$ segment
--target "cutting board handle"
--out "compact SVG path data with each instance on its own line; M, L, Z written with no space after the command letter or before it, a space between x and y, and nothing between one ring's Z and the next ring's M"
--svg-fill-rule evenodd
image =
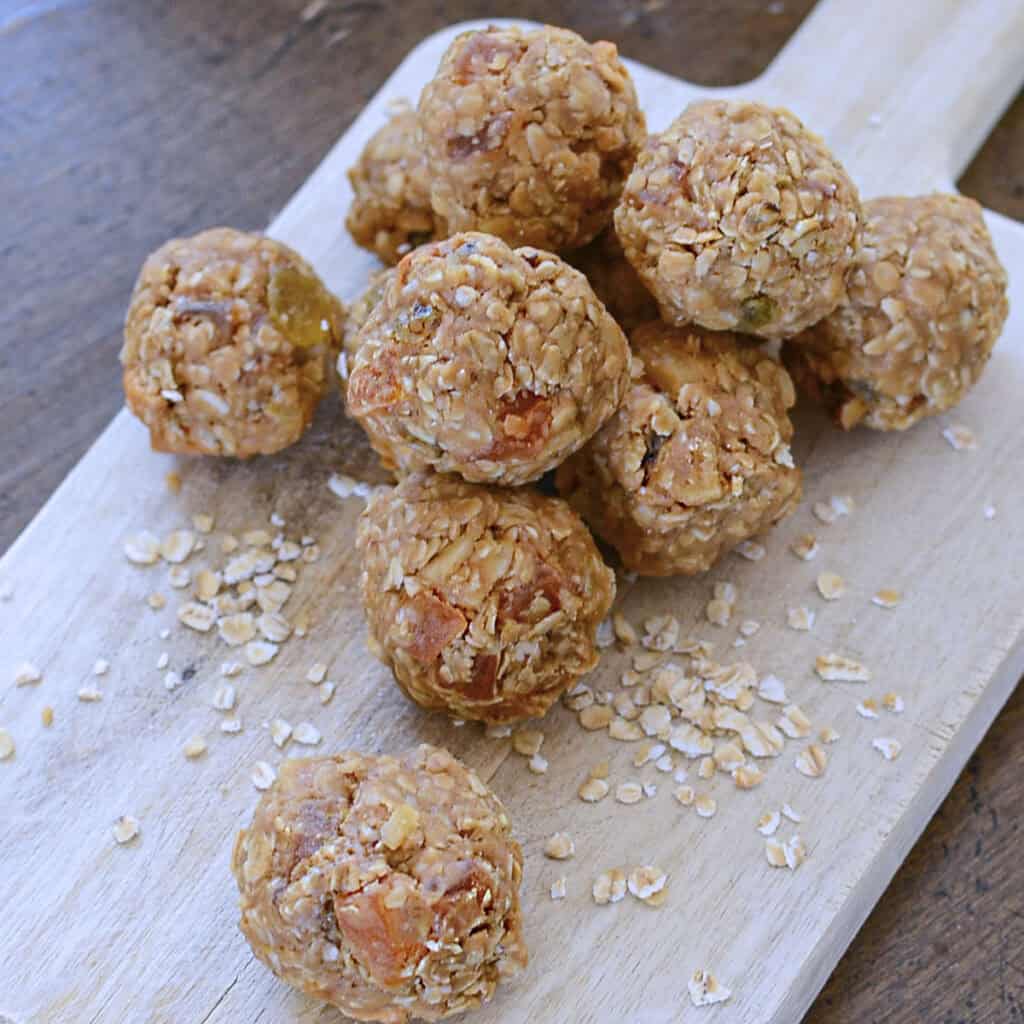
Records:
M843 138L842 158L857 179L865 196L897 192L907 194L937 189L950 190L1024 81L1024 0L822 0L763 75L742 91L790 107L824 136Z

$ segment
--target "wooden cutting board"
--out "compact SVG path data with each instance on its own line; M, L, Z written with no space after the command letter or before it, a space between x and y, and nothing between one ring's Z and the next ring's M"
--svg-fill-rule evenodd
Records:
M365 649L352 539L362 501L337 498L326 486L331 473L382 480L360 434L329 402L308 439L291 452L246 464L171 458L150 453L144 429L122 411L0 563L0 586L14 591L0 606L0 724L13 734L18 752L0 765L0 1022L284 1022L340 1019L281 984L254 960L239 933L228 859L234 834L258 797L248 777L255 760L280 761L265 724L274 716L314 722L326 737L319 749L395 750L421 740L445 743L490 780L509 808L526 856L524 901L532 961L527 973L473 1019L482 1022L712 1021L793 1024L804 1012L1024 670L1024 488L1020 445L1024 421L1024 227L992 214L989 224L1011 280L1011 316L985 378L955 414L900 435L834 432L813 409L798 414L796 454L807 475L801 510L766 538L768 556L756 564L732 555L704 579L624 584L622 608L634 622L661 610L678 615L686 632L780 677L814 722L840 731L824 778L798 775L793 741L756 791L738 792L726 777L694 785L718 799L716 816L706 820L672 800L670 777L631 768L629 747L582 731L561 706L542 722L550 771L535 777L507 744L410 707ZM748 95L789 106L826 138L868 195L948 189L1018 87L1024 70L1024 7L1017 0L832 3L820 6L761 79L743 88L705 91L644 67L630 65L653 130L699 94ZM271 512L285 517L289 536L315 535L324 555L306 569L286 611L314 617L308 637L289 641L274 662L237 679L242 733L224 736L209 701L228 651L215 639L178 628L165 567L135 568L121 554L125 537L144 528L163 536L201 511L216 516L216 530L194 568L215 552L220 533L267 526ZM304 253L342 297L355 295L373 265L341 229L350 194L343 175L395 97L415 97L460 25L428 39L407 58L269 230ZM647 862L670 872L669 902L657 912L632 901L597 908L590 899L591 880L603 868ZM786 800L801 812L809 859L796 873L769 868L754 821ZM648 776L660 783L658 795L634 806L580 803L574 792L591 764L611 756L613 781ZM833 649L859 657L875 671L870 685L823 684L811 672L815 656ZM685 982L701 966L734 990L730 1002L707 1010L690 1006ZM733 580L741 597L731 627L713 628L701 616L714 581ZM906 701L905 713L866 721L854 711L858 699L892 690ZM574 834L578 855L564 866L543 859L543 841L558 828ZM317 660L327 663L339 690L326 707L302 677ZM854 514L823 526L810 508L835 493L856 499ZM812 584L823 568L847 578L847 596L826 606ZM955 451L942 439L943 426L966 423L978 437L977 451ZM809 634L786 629L785 609L799 603L816 609L819 621ZM819 534L821 554L805 564L788 552L789 542L809 529ZM142 834L126 847L113 843L111 824L123 813L140 819ZM627 655L611 652L591 680L598 689L613 686ZM16 689L9 679L23 658L43 669L42 683ZM168 693L156 664L164 649L187 681ZM869 601L883 585L904 590L904 604L886 612ZM900 740L903 755L888 763L870 745L882 734ZM739 620L763 623L741 652L730 650ZM197 732L209 741L206 756L186 761L181 746ZM99 703L80 703L75 692L93 682L104 692ZM569 897L552 903L548 886L564 872ZM155 591L169 599L161 612L143 603ZM179 494L164 486L170 469L184 480ZM105 677L91 676L97 657L112 663ZM52 728L39 724L46 704L56 709Z

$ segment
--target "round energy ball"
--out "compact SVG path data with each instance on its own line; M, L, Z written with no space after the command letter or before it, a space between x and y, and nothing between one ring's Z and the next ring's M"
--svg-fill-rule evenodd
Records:
M842 297L844 274L849 266L861 207L855 185L821 140L789 112L755 103L711 100L690 104L664 132L650 137L629 178L615 214L615 225L627 256L658 301L664 320L679 325L692 322L713 330L733 330L774 339L787 338L832 312Z
M167 241L143 263L127 313L121 357L125 395L129 408L149 429L153 448L159 451L245 457L276 452L296 442L310 425L317 404L329 386L331 366L341 339L344 310L305 260L280 241L227 228L215 228L192 237Z
M466 233L418 248L403 259L362 328L347 393L348 412L359 420L385 462L404 471L423 469L457 473L472 481L518 485L537 479L579 447L613 414L629 381L630 355L624 334L594 294L584 276L553 254L530 248L513 249L493 235Z
M436 1021L487 1002L501 979L520 971L527 963L518 902L523 860L501 803L479 778L446 751L423 744L396 758L347 752L327 757L285 760L273 785L261 797L249 828L238 832L231 865L240 892L241 930L258 958L281 979L357 1020L404 1024L413 1017Z
M371 275L366 290L349 306L344 324L341 349L337 361L338 378L344 391L347 387L347 383L359 346L360 331L382 297L388 285L396 273L396 268L390 267Z
M413 474L371 500L360 521L357 546L362 558L361 591L373 653L391 668L402 691L423 707L448 711L453 717L496 723L541 716L566 689L597 664L596 631L612 605L616 584L585 526L564 501L525 489L510 490L470 484L455 477Z
M794 403L794 387L784 368L753 345L743 343L730 333L671 327L658 322L639 327L630 338L643 371L628 392L619 411L586 446L557 470L557 487L600 537L618 550L625 567L640 574L656 576L699 573L711 567L720 555L781 519L795 508L801 493L801 473L795 468L789 446L793 430L787 411Z
M659 311L655 300L625 256L615 231L609 228L590 244L567 255L566 259L586 276L596 295L624 330L629 331L645 322L658 319Z
M346 226L357 244L375 253L386 263L393 264L413 248L446 233L436 219L430 204L430 174L417 138L417 116L415 111L407 107L398 111L371 137L356 163L348 172L354 195L346 220Z
M500 236L512 244L527 244L559 252L586 244L611 222L612 211L647 130L632 81L612 42L589 43L570 30L548 27L531 30L492 27L462 34L450 45L433 80L424 88L419 105L421 137L432 178L431 199L434 211L453 231L480 230Z
M880 430L901 430L957 404L981 375L1008 314L1007 279L976 201L950 194L907 198L881 198L866 202L860 242L847 281L847 296L830 316L792 340L783 354L800 387L826 404L844 429L860 424Z

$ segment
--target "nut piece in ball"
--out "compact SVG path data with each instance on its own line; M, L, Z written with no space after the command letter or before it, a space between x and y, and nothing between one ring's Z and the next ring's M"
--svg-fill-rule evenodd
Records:
M537 479L582 445L613 414L629 382L630 358L626 338L581 274L553 254L526 247L514 250L492 235L469 233L418 248L402 260L361 330L347 393L348 412L360 421L384 462L405 471L424 469L458 473L468 480L518 485Z
M733 335L650 323L634 331L631 341L644 370L625 397L622 407L590 443L558 469L558 488L600 537L617 549L626 567L643 575L694 574L708 569L724 552L776 522L794 509L801 494L801 473L794 467L789 445L793 430L787 411L794 403L794 388L786 371L773 359Z
M370 139L356 163L348 172L354 195L346 220L346 226L357 244L375 253L386 263L394 264L412 248L445 234L434 215L430 203L430 176L422 149L417 140L417 118L415 110L404 108L395 113Z
M847 295L836 311L786 346L785 359L798 385L827 405L842 427L849 429L860 423L879 430L901 430L957 404L980 377L1008 314L1006 274L997 257L978 204L972 199L947 194L912 198L882 198L865 202L863 230L847 282Z
M659 311L655 300L625 256L615 231L610 227L590 244L567 255L566 259L586 276L596 295L623 329L629 331L643 323L658 319Z
M606 567L586 527L564 501L525 489L507 490L470 484L456 478L413 475L371 501L360 522L357 545L362 557L361 591L373 652L392 669L399 686L421 707L445 710L455 717L495 723L542 716L561 693L597 664L596 629L611 607L615 588L613 573Z
M159 451L243 457L276 452L297 441L307 428L330 380L330 369L340 342L344 314L340 302L327 290L309 264L292 249L272 239L218 227L192 237L168 241L145 261L135 286L127 315L121 359L128 408L148 426L153 448Z
M522 857L502 805L481 780L446 751L423 744L397 758L345 752L331 757L285 760L275 783L260 799L249 827L237 835L231 865L240 893L241 929L257 957L282 980L358 1020L403 1024L413 1017L436 1021L488 1001L500 980L523 969L528 958L521 931L519 897Z
M792 113L755 103L712 100L691 104L663 133L651 136L635 164L614 219L625 253L657 299L664 319L679 326L691 322L713 330L733 330L781 340L827 316L840 301L861 208L854 183L818 137L807 130Z
M611 42L589 43L569 30L550 27L528 30L493 27L460 35L450 46L435 77L424 90L419 103L420 131L432 178L432 208L452 231L480 230L500 236L512 244L527 244L559 252L585 245L610 223L612 211L647 131L632 81Z

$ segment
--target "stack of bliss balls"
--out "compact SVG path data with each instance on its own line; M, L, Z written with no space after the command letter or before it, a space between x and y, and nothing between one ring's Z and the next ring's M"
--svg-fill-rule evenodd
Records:
M464 33L452 43L415 109L403 107L372 137L349 175L354 195L347 222L352 237L387 264L346 312L299 255L277 242L223 228L168 243L147 260L132 299L122 357L128 402L161 450L242 457L276 451L298 440L337 370L347 408L398 483L368 504L357 535L370 646L414 702L461 718L501 724L540 715L598 661L596 634L614 599L615 584L590 531L640 576L694 575L793 511L801 495L801 474L792 457L794 381L829 408L840 426L903 429L956 404L979 377L1007 315L1006 280L976 203L953 195L861 201L854 183L823 142L790 113L751 102L692 103L662 132L648 136L631 78L610 42L589 43L563 28L502 28ZM301 763L268 792L234 854L245 932L258 955L284 979L363 1020L439 1019L487 1000L500 979L525 964L517 901L521 856L496 797L445 753L422 747L395 760L348 753ZM552 471L559 498L534 486ZM465 841L465 815L486 823Z

